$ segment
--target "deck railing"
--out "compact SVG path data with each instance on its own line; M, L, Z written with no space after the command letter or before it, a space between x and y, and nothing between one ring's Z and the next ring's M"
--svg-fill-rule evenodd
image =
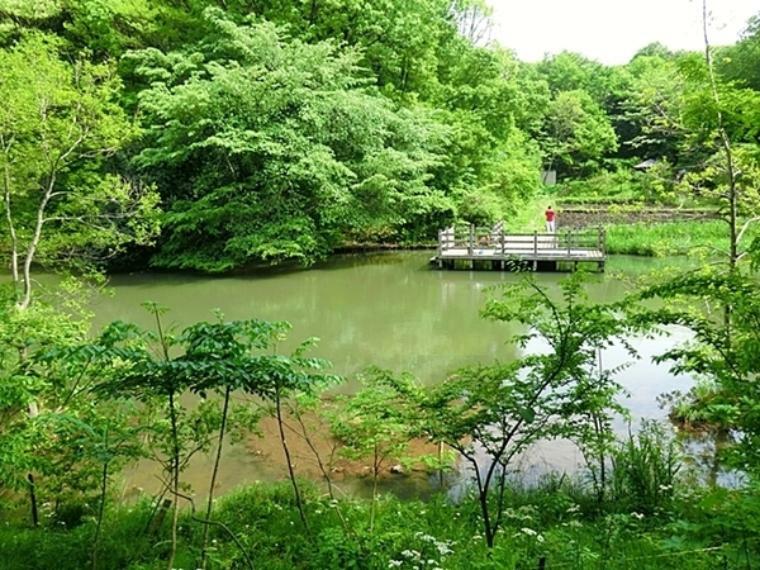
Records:
M606 237L604 228L588 229L561 229L555 233L505 233L504 222L489 227L483 227L472 224L458 224L440 231L438 237L438 256L452 250L464 250L471 256L477 251L491 250L496 255L507 256L512 253L527 255L540 256L543 250L561 251L566 249L568 256L574 251L595 251L605 255L605 245Z

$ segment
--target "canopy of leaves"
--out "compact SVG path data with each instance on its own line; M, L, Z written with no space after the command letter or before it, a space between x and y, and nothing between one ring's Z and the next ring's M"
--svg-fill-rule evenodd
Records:
M608 117L601 108L586 91L576 90L560 92L551 103L544 124L544 144L547 163L567 173L588 173L598 167L601 158L618 147L617 137Z
M0 166L2 170L7 222L3 236L5 251L25 252L30 249L39 230L41 237L33 261L49 266L87 263L119 252L127 242L149 242L156 230L154 213L158 195L112 170L107 159L136 134L116 100L121 85L111 66L80 61L69 63L59 56L60 43L56 38L31 32L9 49L0 51L0 66L5 70L0 85L0 98L5 102L0 111ZM15 244L10 243L14 233L8 230L15 230Z
M271 24L235 25L215 9L206 12L210 32L192 51L165 54L153 49L133 54L137 70L152 86L141 94L140 104L147 132L145 146L134 162L158 183L168 205L162 248L153 261L158 266L224 271L249 262L295 260L308 263L326 254L344 234L386 226L398 228L422 216L443 222L451 216L452 204L428 184L447 132L423 110L396 110L388 100L370 93L359 73L355 52L337 50L331 43L309 44L284 39L280 30Z

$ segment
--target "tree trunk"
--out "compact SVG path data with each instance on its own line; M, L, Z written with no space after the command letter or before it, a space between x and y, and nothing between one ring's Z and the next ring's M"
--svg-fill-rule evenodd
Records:
M173 570L177 547L177 533L179 510L178 506L179 500L179 475L180 465L177 421L174 397L174 392L169 392L169 400L172 444L173 448L171 461L172 493L174 497L173 504L171 535L171 548L168 563L168 570Z
M19 308L26 309L30 305L32 292L31 273L31 268L42 234L46 209L54 189L56 180L56 176L54 172L50 177L45 193L37 211L35 226L33 234L25 255L23 266L23 288L22 297L19 303Z
M442 491L444 484L444 479L443 458L444 444L442 440L438 444L438 455L439 467L438 471L439 481L439 486Z
M484 483L477 462L473 459L469 459L475 469L476 481L478 488L478 496L481 512L486 543L489 549L494 547L494 539L491 530L490 512L488 502L488 487Z
M377 444L375 444L373 454L373 480L371 504L369 533L372 533L374 529L374 525L376 514L376 506L379 471L380 467L378 461L378 453Z
M8 162L8 150L4 140L0 140L0 144L3 144L4 150L6 156L4 166L3 178L4 194L4 199L6 215L6 220L8 228L11 248L10 257L10 264L11 274L14 286L14 293L18 285L19 279L18 254L18 242L12 215L11 204L11 189L10 174Z
M224 437L226 428L229 405L231 391L231 387L227 386L225 391L223 405L217 450L210 483L205 520L210 521L213 507L214 493L221 460ZM209 523L205 522L203 531L201 561L201 568L205 570L207 563L207 551L209 528Z
M168 390L168 401L171 432L172 455L170 459L170 491L173 496L173 505L171 535L171 546L168 564L168 570L172 570L177 549L177 532L179 512L179 491L180 469L180 449L178 429L177 414L175 403L176 394L173 387ZM154 306L153 310L159 342L164 360L168 362L170 360L169 349L163 330L159 309Z
M93 570L97 570L99 542L101 535L106 500L109 469L109 464L106 460L103 465L101 483L101 497L98 514L97 523L95 534L93 541L92 564Z
M30 485L30 502L33 526L37 527L39 523L37 499L35 479L33 474L30 472L26 475ZM31 422L39 415L39 407L36 401L31 401L28 405L28 417ZM27 358L26 348L22 349L19 349L19 365L22 367Z
M155 536L165 520L168 509L173 505L171 500L160 497L146 527L145 531L148 536L151 537Z
M726 130L722 112L720 106L720 97L718 91L708 30L708 0L702 0L702 11L703 36L705 51L705 58L713 100L716 106L716 115L720 140L725 155L726 165L726 172L729 182L728 194L729 210L729 270L733 273L739 260L738 247L738 230L737 226L738 210L738 193L731 141ZM733 310L732 305L728 304L724 308L724 322L727 341L731 344L731 322Z
M299 487L296 478L291 460L290 452L287 443L282 416L281 403L281 398L279 388L275 390L275 399L276 417L278 425L280 438L286 460L290 480L293 488L296 505L301 519L307 533L311 533L305 512Z
M28 473L27 478L29 485L30 501L31 509L32 523L34 527L38 527L39 523L39 519L37 503L35 480L32 473Z
M309 434L308 429L301 415L300 410L297 410L294 415L301 429L301 435L314 456L320 471L326 483L328 489L328 493L331 499L336 499L333 485L328 466L332 464L332 454L331 457L330 464L326 465L325 464L317 448ZM333 447L333 455L335 451L335 447Z
M484 527L484 531L487 546L489 549L494 547L494 537L491 530L487 491L480 490L479 495L479 501L483 518Z

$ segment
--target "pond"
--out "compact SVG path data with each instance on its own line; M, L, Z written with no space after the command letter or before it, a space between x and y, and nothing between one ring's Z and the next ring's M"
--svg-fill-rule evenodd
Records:
M221 310L227 319L256 318L291 321L293 344L313 335L321 340L312 354L331 360L334 372L349 378L342 390L352 390L352 377L371 364L399 372L408 371L425 383L440 382L448 373L472 364L514 359L519 353L506 342L518 330L515 326L484 321L478 313L496 286L524 278L517 274L485 271L439 271L428 267L429 251L343 255L308 270L273 270L244 275L219 277L147 272L112 276L110 283L114 294L98 298L93 305L98 326L120 318L150 328L152 319L140 304L151 300L171 309L166 319L181 327L198 321L212 319L215 308ZM629 394L622 401L630 409L634 426L643 418L664 417L656 398L665 391L689 389L689 379L671 377L666 366L652 364L650 357L687 336L677 329L669 339L635 339L641 356L617 377ZM228 448L223 460L220 487L221 492L244 483L282 478L285 474L282 453L268 423L263 424L263 438L254 437ZM587 289L591 299L602 302L621 298L637 277L684 261L614 256L608 262L607 274L592 276ZM582 458L572 445L561 441L538 445L523 459L525 474L557 469L573 471ZM124 483L124 496L158 488L156 466L146 462L128 471ZM202 496L207 482L211 458L199 455L182 477ZM393 477L385 485L404 494L413 494L426 486L425 478ZM631 360L623 349L613 348L603 354L604 365L612 367ZM541 273L535 275L538 282L554 287L564 275ZM305 473L314 475L304 449L297 460ZM623 433L628 427L621 419L616 426ZM361 487L361 481L347 481L347 485Z

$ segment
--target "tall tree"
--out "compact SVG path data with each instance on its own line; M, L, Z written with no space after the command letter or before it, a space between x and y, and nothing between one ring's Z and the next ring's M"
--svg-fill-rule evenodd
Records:
M608 117L587 92L579 90L559 92L550 105L544 124L543 135L543 145L546 167L550 169L555 168L564 173L574 175L592 172L599 166L603 158L618 147L617 137Z
M192 52L165 54L152 49L136 54L141 70L154 84L140 96L147 132L145 147L135 161L160 187L168 206L164 240L153 262L158 266L223 271L251 262L293 260L307 263L328 253L346 234L366 232L373 228L397 230L418 220L430 219L434 226L450 219L450 206L445 197L428 186L430 171L440 160L438 152L447 130L422 111L395 110L389 101L367 91L358 72L356 55L325 43L310 45L284 39L281 30L270 24L236 25L217 9L205 12L211 32Z
M32 301L33 282L32 267L36 263L49 267L83 265L116 252L127 243L149 241L156 228L150 217L156 205L156 194L104 169L104 158L115 153L133 134L133 129L115 100L119 85L111 67L78 61L70 65L58 56L58 40L36 33L26 36L11 49L0 51L0 65L5 71L0 87L0 96L5 103L0 111L0 157L5 213L4 251L10 260L12 280L18 291L18 307L25 310Z

